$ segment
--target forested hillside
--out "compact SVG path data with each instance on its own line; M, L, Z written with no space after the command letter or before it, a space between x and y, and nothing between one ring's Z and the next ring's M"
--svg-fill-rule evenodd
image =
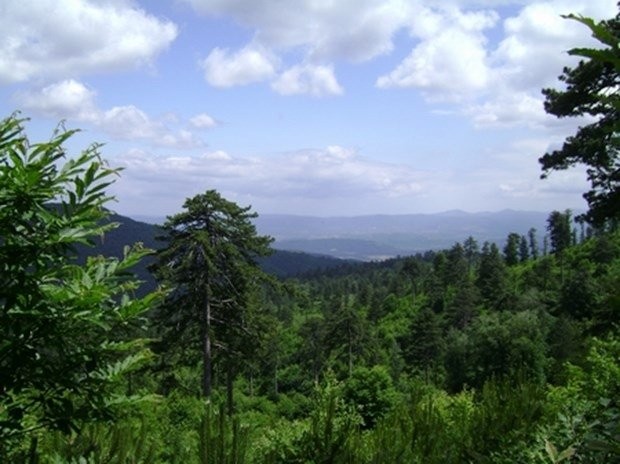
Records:
M161 248L162 244L157 238L162 232L160 226L135 220L131 218L111 212L101 224L115 224L115 227L89 245L82 245L78 247L78 262L84 263L88 256L95 256L100 255L119 258L123 256L123 249L127 244L142 243L145 247L155 250ZM264 271L277 277L283 278L290 277L319 270L324 270L342 266L347 261L329 256L282 250L274 250L267 256L261 257L258 262ZM156 280L148 268L154 261L154 257L150 256L138 262L132 271L145 283L141 286L140 292L153 291L157 285Z

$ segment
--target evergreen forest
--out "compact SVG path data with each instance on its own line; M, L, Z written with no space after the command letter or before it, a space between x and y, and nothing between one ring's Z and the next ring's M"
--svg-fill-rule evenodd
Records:
M585 18L571 18L585 24L608 49L570 51L585 58L576 68L564 70L565 92L546 90L547 111L560 117L586 112L601 117L568 140L562 149L541 157L544 175L574 164L587 165L593 189L585 194L589 212L575 218L570 210L550 212L546 230L531 229L527 235L509 234L503 243L481 243L469 236L449 248L372 263L349 263L284 279L263 271L258 263L271 253L271 237L259 235L253 223L256 213L210 189L191 198L160 227L156 252L139 243L126 245L122 258L101 256L96 247L117 224L110 221L108 188L120 172L103 161L97 143L69 157L64 146L74 132L60 127L47 142L30 142L19 112L0 121L0 463L620 463L620 244L618 186L618 18L597 23ZM146 292L133 270L147 260L158 287ZM597 92L592 83L613 87L614 92ZM92 251L87 259L77 259L86 247Z

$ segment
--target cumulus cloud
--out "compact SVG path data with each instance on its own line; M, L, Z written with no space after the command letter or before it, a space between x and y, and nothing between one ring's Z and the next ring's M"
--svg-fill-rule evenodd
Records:
M309 58L325 61L337 59L344 59L355 62L365 61L392 50L394 32L406 22L412 2L405 0L347 0L327 3L310 0L300 0L290 7L268 0L185 0L203 14L217 16L226 15L232 17L245 26L256 31L255 40L273 50L305 49Z
M273 82L272 87L276 92L282 95L308 94L314 96L320 97L332 95L341 95L343 91L334 74L333 66L307 65L296 65L285 71Z
M212 16L226 15L255 32L252 41L239 51L233 52L216 46L202 63L207 81L216 87L227 87L272 79L272 89L283 95L309 94L313 96L338 95L343 91L336 78L333 65L336 60L345 60L355 63L363 62L393 51L393 35L406 24L413 3L406 0L349 0L334 2L328 5L310 0L300 0L292 7L284 7L279 3L266 0L241 0L227 1L187 0L198 12ZM294 64L276 77L283 55L290 52L302 55L301 63Z
M377 86L381 88L396 87L410 87L422 89L432 99L458 99L472 91L482 90L488 85L490 74L487 62L486 39L483 31L493 26L498 18L496 13L488 11L465 13L453 8L446 11L421 8L412 19L411 34L420 40L409 55L391 72L378 78Z
M265 49L259 46L253 45L249 45L234 53L225 49L215 48L210 53L201 63L202 68L204 69L205 79L212 85L216 87L230 87L240 85L245 85L266 80L274 76L277 65L277 61L274 56Z
M190 122L193 127L200 129L210 129L215 127L219 124L213 117L206 113L202 113L194 116L195 117L190 118Z
M563 1L532 3L524 7L516 16L508 18L504 21L505 36L493 54L493 61L504 79L513 87L523 90L553 85L557 82L556 78L563 66L576 60L567 56L566 51L577 43L592 44L587 28L561 17L561 14L575 13L592 14L596 9L568 3Z
M96 118L97 112L94 101L96 93L80 82L73 79L66 79L50 85L37 91L21 92L17 94L17 98L26 109L32 110L49 117L60 118L69 118L84 121L88 121Z
M498 108L500 101L508 99L511 93L527 93L529 99L539 97L540 87L554 85L562 66L575 62L564 52L577 43L591 44L587 29L560 17L569 12L605 19L616 14L616 1L579 2L574 0L453 0L449 2L433 2L429 0L347 0L326 3L309 0L299 0L292 9L270 0L185 0L198 12L211 17L228 16L252 33L251 41L237 52L215 47L203 62L206 78L212 85L223 87L270 80L272 89L281 94L337 95L344 92L337 79L337 63L342 60L357 64L393 52L396 34L407 31L411 41L411 51L400 62L377 77L376 86L383 89L406 88L420 90L429 101L450 101L464 104L467 115L471 106ZM512 123L496 112L487 118L503 125L528 122L514 118ZM300 56L298 63L287 62Z
M97 72L129 69L151 63L157 55L167 48L177 35L177 28L173 23L156 18L136 7L131 2L122 0L95 2L75 0L8 0L3 3L0 18L0 28L3 32L0 41L0 82L18 82L41 78L61 78Z
M500 17L495 10L467 10L484 7L496 8L507 2L463 0L448 6L419 6L412 19L410 30L412 38L418 41L410 53L394 70L378 78L376 83L379 88L401 87L421 90L428 100L461 102L461 113L471 117L475 127L526 125L532 127L555 127L559 124L544 112L540 88L558 86L557 76L565 65L574 65L577 60L568 56L565 52L577 44L588 46L596 44L585 27L562 18L562 14L574 13L601 19L616 15L617 8L615 0L605 0L598 2L577 2L565 0L555 0L526 2L512 15L499 22ZM497 42L488 41L489 31L501 25L501 34Z
M523 125L541 127L575 126L579 121L558 121L544 112L541 88L560 86L557 78L563 67L575 65L578 60L567 55L566 51L579 44L585 46L596 46L586 27L562 18L562 14L574 13L599 18L607 18L616 14L617 8L614 0L606 0L598 2L572 2L564 0L552 0L527 4L513 16L506 18L503 23L503 38L489 56L489 65L493 78L484 96L475 104L468 104L464 109L464 113L472 117L475 126L506 126Z
M555 119L545 113L543 103L543 95L537 96L521 91L523 92L507 92L504 94L499 94L490 99L479 104L470 105L464 109L465 113L472 117L474 125L479 128L487 127L510 126L518 124L526 124L532 127L542 127L547 124L552 124Z
M80 82L72 79L68 79L54 83L42 88L18 93L16 98L26 110L30 110L40 114L58 119L69 119L78 122L89 123L116 139L125 140L144 140L156 145L181 149L202 147L204 143L190 131L182 129L173 131L161 120L154 119L142 110L133 105L117 106L104 110L98 108L95 101L96 92Z

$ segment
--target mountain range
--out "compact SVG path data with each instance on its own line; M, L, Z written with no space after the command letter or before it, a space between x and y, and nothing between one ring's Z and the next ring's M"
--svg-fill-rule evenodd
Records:
M434 214L380 215L345 217L319 217L284 215L261 215L255 220L259 233L273 236L275 240L274 247L285 250L293 250L367 261L414 254L419 252L449 248L455 243L464 241L467 237L472 236L480 243L487 241L503 246L508 234L512 232L525 235L531 227L537 229L540 238L544 235L548 213L541 212L505 210L497 212L470 213L457 210Z
M123 251L125 246L140 242L146 247L156 250L164 244L156 238L163 233L159 226L154 224L135 220L128 217L112 213L108 216L108 221L119 224L116 228L108 231L102 238L95 240L94 247L78 246L78 262L84 262L87 256L100 255L119 258L123 256ZM345 261L335 257L323 255L317 255L294 251L278 250L276 249L272 255L259 259L259 264L264 271L279 277L289 277L313 271L341 266ZM143 291L152 290L155 286L155 282L148 268L154 261L154 256L148 256L133 268L134 273L146 284Z
M274 249L347 259L365 261L380 260L398 256L404 256L431 250L446 249L472 235L480 244L487 240L502 246L511 231L525 236L530 228L536 228L542 241L549 213L543 212L507 210L496 212L471 213L457 210L434 214L381 215L325 217L267 214L260 215L254 220L259 234L272 236L275 240ZM144 218L145 222L162 223L164 218Z

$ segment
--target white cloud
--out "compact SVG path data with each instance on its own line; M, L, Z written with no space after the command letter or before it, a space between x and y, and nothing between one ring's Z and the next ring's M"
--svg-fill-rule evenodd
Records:
M271 79L278 70L283 56L289 53L302 55L301 63L291 65L272 82L272 88L282 95L307 94L316 96L341 94L342 90L334 73L334 61L343 59L355 63L363 62L393 51L393 35L407 24L413 4L410 0L348 0L327 3L310 0L298 0L294 5L284 5L268 0L234 0L230 1L186 0L198 11L206 15L217 16L226 15L255 32L252 41L242 49L234 53L218 47L212 50L209 55L202 63L207 81L216 87L227 87Z
M303 150L265 158L234 157L223 151L208 152L198 157L158 156L142 151L134 151L126 154L121 162L126 166L124 183L141 185L140 189L156 195L156 191L165 191L167 195L176 196L178 201L210 188L256 198L308 198L323 202L326 198L343 197L355 202L362 196L370 194L385 198L420 195L426 182L424 174L409 167L373 161L359 157L354 150L338 146L330 146L320 150Z
M343 91L334 74L333 67L329 66L311 65L297 65L283 72L272 84L272 88L277 92L284 95L307 94L318 97L333 95L341 95Z
M94 101L96 95L94 91L90 89L80 82L73 79L67 79L55 83L36 91L18 93L17 98L25 108L32 110L49 117L60 118L73 118L84 121L95 119L97 112Z
M96 93L81 82L71 79L58 82L39 89L19 93L15 96L23 108L49 117L72 120L91 124L115 139L128 140L145 140L155 145L181 149L202 147L204 143L191 132L187 130L171 130L164 121L166 117L158 121L152 118L142 110L133 105L117 106L104 110L98 108L95 102Z
M376 79L379 88L400 87L412 87L422 89L431 100L459 100L472 92L484 90L490 81L490 72L487 61L486 40L483 31L493 26L498 18L497 14L488 11L465 13L453 8L445 10L434 10L422 7L413 17L411 27L411 34L420 40L409 55L391 72Z
M203 154L202 157L203 158L210 161L215 162L228 162L232 161L232 157L226 152L222 150L217 150L213 152L208 152Z
M407 20L412 2L407 0L343 0L336 2L319 2L312 0L298 0L291 6L269 0L186 0L198 11L207 15L230 15L246 27L256 31L255 40L266 47L275 50L304 49L311 60L329 61L336 59L345 59L355 62L365 61L392 50L393 45L392 36Z
M120 139L152 139L157 138L162 130L162 125L154 121L143 111L131 104L126 106L117 106L105 111L99 112L95 122L97 126L103 129L113 137Z
M270 0L184 0L201 13L211 17L227 16L252 33L252 40L236 53L216 47L203 63L207 80L213 85L222 87L269 80L273 89L282 94L337 94L343 91L338 81L336 64L341 60L357 63L392 53L397 33L407 29L411 38L411 51L398 64L378 77L375 84L380 88L407 88L420 90L427 100L461 102L468 108L473 105L495 107L515 93L527 93L529 99L539 97L541 87L554 85L563 66L575 62L564 52L578 43L591 44L586 27L559 17L570 12L601 19L613 16L617 11L616 0L583 1L579 0L452 0L446 3L427 0L343 0L336 2L298 0L292 8ZM488 117L506 125L499 113ZM317 71L327 67L324 78L317 76ZM512 124L529 123L513 118ZM286 61L299 58L297 64ZM282 66L286 70L277 74Z
M196 115L190 119L190 122L193 127L200 129L210 129L216 127L218 123L213 117L205 113L201 113Z
M258 212L280 212L322 215L331 214L361 214L381 211L385 213L428 212L458 208L466 210L486 209L493 210L504 208L550 210L562 204L572 208L583 208L581 194L586 184L583 173L578 171L562 171L543 181L539 179L540 171L536 160L548 147L548 137L524 139L471 160L472 166L428 169L375 161L362 157L355 150L337 145L315 150L302 150L259 158L235 156L223 151L210 151L198 156L159 156L143 151L133 151L113 163L125 165L123 180L116 185L114 192L128 212L146 214L177 211L185 199L209 189L216 189L229 199L245 204L252 204Z
M343 93L334 70L334 62L344 59L355 63L369 60L393 51L395 33L408 28L413 41L411 52L393 69L377 78L376 85L384 89L394 87L419 89L431 101L467 101L469 106L476 99L493 103L495 96L505 100L513 90L529 90L555 83L557 74L571 60L563 53L579 39L587 36L587 30L575 31L579 26L561 18L560 14L572 12L605 18L615 14L615 0L584 2L569 0L529 1L457 0L439 3L428 0L346 0L328 3L305 0L298 1L292 9L268 0L185 0L201 13L212 16L227 15L254 32L253 41L235 54L216 47L204 62L206 79L214 86L233 86L272 78L278 67L277 55L302 54L302 63L290 66L272 82L272 88L283 95L300 94L323 95ZM520 7L516 14L500 23L499 9L509 5ZM499 45L489 40L490 30L495 35L497 25L503 25L504 34ZM324 71L324 77L317 75L320 70Z
M541 88L546 87L562 87L557 78L564 66L576 64L577 60L567 55L566 50L579 45L588 46L596 45L586 27L575 22L562 18L562 14L574 13L599 18L612 17L616 12L617 8L614 0L608 0L597 2L578 2L562 0L534 2L524 6L516 15L505 19L503 24L504 36L491 56L493 79L486 95L476 104L469 104L463 112L471 116L475 125L479 127L511 126L520 125L574 130L575 126L584 121L572 120L558 120L545 113Z
M579 44L590 45L594 44L586 27L575 22L562 18L561 15L571 13L592 15L598 9L561 0L555 1L533 3L524 7L516 16L508 18L504 21L504 38L494 52L492 59L503 80L513 88L521 90L534 90L539 93L541 87L557 85L557 76L566 64L575 64L577 60L568 56L565 51Z
M277 61L273 55L265 49L259 46L253 45L249 45L232 54L228 50L217 48L213 49L207 57L201 62L207 82L216 87L230 87L240 85L244 85L269 79L274 75L277 65Z
M491 7L495 8L508 3L501 1L463 1L456 2L460 7L449 6L421 7L414 13L410 27L412 37L419 40L409 55L393 70L377 79L377 86L381 88L399 87L420 89L429 101L448 100L462 103L461 112L471 117L476 127L526 125L532 127L558 127L558 122L544 112L540 88L558 86L557 78L564 66L576 63L576 59L568 56L565 51L580 44L587 46L595 44L584 26L562 18L562 14L575 13L602 19L615 15L617 11L616 0L604 0L597 2L558 0L524 2L514 15L502 20L503 33L496 46L487 39L488 31L496 25L499 17L495 11L465 11L469 8Z
M40 78L61 78L90 73L129 69L148 64L176 38L177 28L173 23L155 18L124 0L93 2L85 0L5 0L1 5L0 26L2 33L0 40L0 82L17 82Z
M493 99L487 100L480 104L470 105L464 109L464 113L472 117L474 125L479 128L488 127L495 127L502 126L506 127L518 124L525 124L531 127L541 127L547 124L553 123L555 118L553 118L544 112L543 101L542 95L536 97L526 92L507 92L504 94L497 94Z

